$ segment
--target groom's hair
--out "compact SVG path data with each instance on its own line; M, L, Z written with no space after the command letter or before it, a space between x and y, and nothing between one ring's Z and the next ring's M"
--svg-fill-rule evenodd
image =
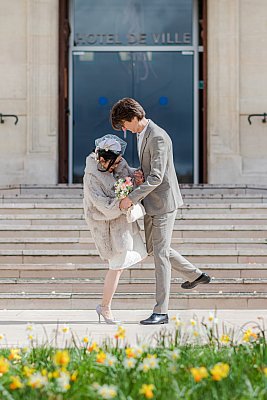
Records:
M116 130L121 130L125 121L130 122L135 116L139 120L140 120L145 117L145 112L143 108L137 101L132 98L124 98L115 103L111 110L110 115L110 119L112 127Z

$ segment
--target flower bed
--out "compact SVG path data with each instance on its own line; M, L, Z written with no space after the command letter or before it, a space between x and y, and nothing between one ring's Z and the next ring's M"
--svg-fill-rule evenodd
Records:
M215 317L211 315L207 321L194 319L185 324L177 318L172 319L173 325L158 332L147 342L132 346L127 341L127 333L124 327L119 327L114 337L99 344L88 337L83 337L78 343L73 334L73 346L61 349L36 345L33 332L29 333L30 346L23 348L0 348L0 399L40 399L58 400L109 399L134 400L143 399L182 400L245 400L250 399L267 400L267 348L263 321L247 324L235 331L223 324L220 329ZM64 327L60 329L65 334L71 333L71 328Z

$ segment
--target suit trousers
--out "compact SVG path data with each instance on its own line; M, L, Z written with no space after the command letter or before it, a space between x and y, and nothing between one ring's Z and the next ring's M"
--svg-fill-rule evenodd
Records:
M176 251L170 248L173 229L177 211L175 211L155 216L145 215L144 220L147 252L154 255L156 285L156 304L154 308L154 312L164 314L168 312L168 307L170 290L171 276L171 268L176 270L187 279L192 281L199 277L202 273L202 272Z

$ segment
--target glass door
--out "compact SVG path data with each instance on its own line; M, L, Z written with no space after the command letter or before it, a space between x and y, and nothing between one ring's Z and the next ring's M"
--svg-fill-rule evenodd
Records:
M72 97L70 107L71 111L70 122L70 182L78 183L82 181L86 156L93 150L95 139L108 133L112 133L122 136L122 132L113 132L109 120L110 109L115 102L124 97L133 97L142 104L149 118L166 130L172 139L173 143L175 165L179 181L189 183L194 181L196 122L196 92L195 87L196 75L195 48L193 44L192 26L193 2L189 0L167 0L169 7L163 6L161 1L148 2L144 0L115 0L110 7L110 0L89 1L75 0L72 7L74 28L72 36L73 43L70 61ZM136 136L128 131L125 139L128 144L125 156L130 165L138 167L139 162L136 150ZM109 20L104 16L99 25L95 21L108 9ZM124 17L121 24L118 23L119 16ZM114 14L114 21L109 13ZM133 17L131 25L129 16Z

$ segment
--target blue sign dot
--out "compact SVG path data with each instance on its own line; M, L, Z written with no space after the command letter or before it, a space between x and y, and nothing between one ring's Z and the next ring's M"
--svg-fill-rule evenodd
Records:
M98 99L100 105L104 105L108 104L108 99L106 97L102 96Z
M168 97L164 96L161 96L159 99L159 104L162 105L167 105L168 103Z

